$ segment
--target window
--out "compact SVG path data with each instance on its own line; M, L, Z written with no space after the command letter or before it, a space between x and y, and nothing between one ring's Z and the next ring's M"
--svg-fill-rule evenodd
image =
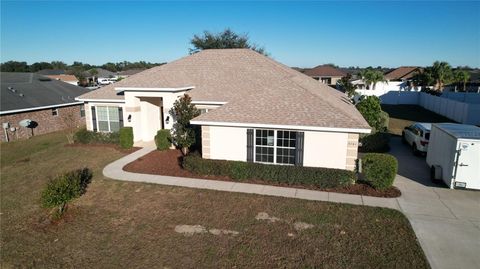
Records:
M85 117L85 109L84 105L81 105L80 108L80 117L83 117L81 118Z
M255 160L258 162L274 163L274 131L272 130L256 130L255 149Z
M200 113L200 114L204 114L208 112L208 109L199 109Z
M58 116L58 108L53 108L52 111L52 116Z
M257 129L255 132L255 162L259 162L281 164L295 164L296 138L296 132L288 131L263 130Z
M115 132L119 131L120 128L119 113L118 107L112 107L98 106L96 107L97 119L98 131L103 132Z
M296 138L296 132L284 131L277 131L277 152L276 161L277 163L288 164L295 164L295 160Z
M331 78L329 77L322 77L321 80L323 83L328 84L330 85L331 83Z

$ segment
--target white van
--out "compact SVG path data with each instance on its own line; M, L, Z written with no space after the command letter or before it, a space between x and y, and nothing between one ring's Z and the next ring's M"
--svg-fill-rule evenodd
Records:
M443 180L449 188L459 188L480 189L480 128L472 125L457 124L451 123L432 124L429 144L426 161L431 170L431 180Z

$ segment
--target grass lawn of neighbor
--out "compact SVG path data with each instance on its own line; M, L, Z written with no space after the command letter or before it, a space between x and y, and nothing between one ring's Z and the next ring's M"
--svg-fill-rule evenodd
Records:
M382 110L388 113L390 118L389 121L389 132L396 135L401 135L404 128L410 125L415 122L437 123L444 122L454 122L452 120L416 105L382 105Z
M68 268L159 268L228 267L251 268L294 267L353 268L429 268L428 264L406 217L398 211L380 208L212 191L117 181L105 178L101 173L104 166L126 154L109 147L65 147L66 139L63 133L53 133L23 141L1 144L1 267ZM46 218L48 211L40 207L40 194L48 179L62 172L86 166L93 169L94 177L85 194L71 204L63 220L51 223Z

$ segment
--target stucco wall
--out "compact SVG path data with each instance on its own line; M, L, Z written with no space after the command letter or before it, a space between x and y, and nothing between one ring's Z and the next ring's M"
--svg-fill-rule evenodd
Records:
M347 154L348 134L346 133L323 132L305 131L304 150L304 166L319 167L324 167L342 169L346 169L347 161Z
M1 123L9 123L10 127L15 127L15 131L13 132L8 128L8 136L10 140L25 139L31 136L31 129L19 126L19 122L22 120L27 119L34 121L38 124L33 130L34 135L44 134L65 129L80 127L85 124L85 118L80 116L80 107L83 105L74 105L76 106L59 107L57 116L52 116L52 109L47 109L27 112L3 115L0 118ZM0 136L1 141L6 141L5 133L2 128Z
M224 127L210 126L208 131L209 135L209 159L229 160L242 161L246 161L247 153L247 135L247 128L228 127Z

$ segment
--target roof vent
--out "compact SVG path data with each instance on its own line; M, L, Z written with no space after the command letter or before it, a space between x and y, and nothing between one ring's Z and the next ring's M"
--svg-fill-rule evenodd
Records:
M47 77L39 77L39 81L51 81L51 78Z
M21 97L24 97L24 94L23 93L19 93L20 98Z

